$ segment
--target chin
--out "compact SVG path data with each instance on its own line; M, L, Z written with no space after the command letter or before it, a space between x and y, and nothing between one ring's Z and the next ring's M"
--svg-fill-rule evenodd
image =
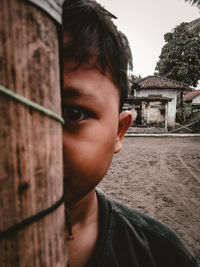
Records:
M73 190L71 189L70 191L69 186L68 188L66 184L65 191L65 204L67 208L70 208L76 205L82 200L84 201L85 197L86 199L92 191L95 191L95 186L93 189L93 187L89 189L81 191L81 192L77 190Z

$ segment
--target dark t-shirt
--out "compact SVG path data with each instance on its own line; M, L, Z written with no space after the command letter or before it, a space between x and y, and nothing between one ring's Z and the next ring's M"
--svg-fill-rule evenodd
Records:
M86 266L89 267L146 267L197 267L198 265L194 258L191 255L174 231L164 224L148 216L111 199L98 189L97 192L100 210L100 217L99 238L94 252L90 260Z

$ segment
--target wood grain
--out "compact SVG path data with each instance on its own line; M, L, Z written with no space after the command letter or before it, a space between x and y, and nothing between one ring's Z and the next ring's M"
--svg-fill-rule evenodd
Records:
M56 202L63 194L62 154L62 128L58 122L34 110L23 105L0 93L0 232L17 223L47 208ZM0 84L37 103L59 114L61 113L58 33L55 22L43 12L26 1L14 0L0 0ZM56 266L61 267L66 266L66 257L64 211L64 204L58 209L39 221L8 237L0 240L0 262L2 267L14 266L18 267L31 266Z

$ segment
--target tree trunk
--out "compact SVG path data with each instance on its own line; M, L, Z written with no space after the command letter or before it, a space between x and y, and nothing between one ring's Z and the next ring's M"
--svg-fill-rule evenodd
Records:
M30 217L50 207L60 199L63 193L62 154L62 127L57 121L8 97L0 92L0 233ZM18 0L0 0L0 84L21 95L59 114L61 113L60 94L59 51L59 40L56 22L43 11L26 1ZM64 203L58 208L39 220L14 232L0 238L0 267L22 267L27 266L42 267L62 267L66 266L66 252Z

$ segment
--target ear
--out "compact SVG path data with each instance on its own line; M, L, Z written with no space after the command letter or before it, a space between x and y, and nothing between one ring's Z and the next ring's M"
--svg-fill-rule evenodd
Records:
M119 117L118 132L115 146L115 150L114 153L118 153L121 149L122 148L122 144L121 142L125 134L132 122L132 113L129 111L125 111L121 113L120 113Z

